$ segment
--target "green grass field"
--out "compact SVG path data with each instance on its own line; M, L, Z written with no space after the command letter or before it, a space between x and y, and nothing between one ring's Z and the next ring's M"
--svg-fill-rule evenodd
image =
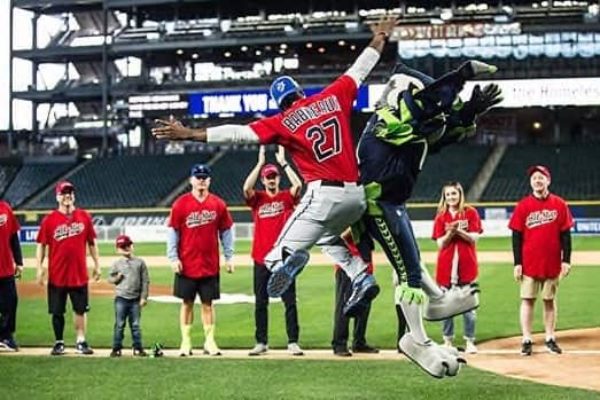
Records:
M349 361L280 360L156 359L97 359L34 357L0 357L0 367L6 384L0 384L0 399L59 398L204 398L208 399L267 398L309 399L332 398L348 399L408 397L422 399L476 398L497 399L600 399L599 393L532 383L499 376L467 367L454 379L435 380L427 376L414 365L404 361ZM481 306L478 311L477 336L479 341L519 334L518 315L518 287L512 280L512 266L505 264L487 264L480 266ZM329 266L310 266L298 278L298 295L301 345L306 348L330 348L334 291L333 269ZM600 314L590 311L600 309L597 285L600 280L600 267L575 267L560 289L558 329L600 326ZM382 288L379 298L374 302L367 337L372 344L384 348L395 348L396 320L392 298L391 273L388 267L380 265L376 274ZM253 306L248 304L217 306L217 341L222 348L250 348L253 344ZM22 346L51 345L53 336L44 298L20 298L17 336ZM179 345L178 304L149 303L142 316L143 335L146 347L157 340L171 348ZM113 319L112 298L94 296L91 300L88 340L94 347L110 347ZM222 293L252 293L252 269L240 268L232 275L222 274ZM283 348L286 342L281 304L273 304L270 309L270 347ZM510 250L509 239L481 239L479 250ZM154 268L150 271L153 284L171 285L172 275L168 268ZM591 250L600 248L600 239L576 237L574 250ZM138 255L162 255L164 244L138 244ZM441 340L440 324L427 323L426 327L433 340ZM69 314L65 337L68 347L73 345L74 335ZM193 333L195 347L203 342L198 317ZM540 307L536 311L535 331L542 331ZM24 281L33 281L34 271L29 268L24 275ZM112 245L102 245L101 252L112 255ZM462 336L462 323L459 317L456 329L457 338ZM125 345L130 340L127 331Z

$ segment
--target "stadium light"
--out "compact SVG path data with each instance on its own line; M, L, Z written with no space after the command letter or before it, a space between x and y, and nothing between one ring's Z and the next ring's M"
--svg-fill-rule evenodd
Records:
M324 47L320 47L318 50L318 52L322 54L326 52L326 49Z
M176 52L177 55L182 55L184 53L183 49L178 49Z
M199 57L200 56L196 53L195 53L193 54L192 55L192 59L198 59Z
M442 9L441 13L440 14L440 19L445 22L446 22L452 19L453 17L453 13L451 9Z
M244 52L246 52L248 49L248 47L244 45L244 46L241 47L241 51Z
M346 42L344 40L340 40L339 42L338 40L338 45L341 46L345 46Z
M313 44L311 42L307 42L305 46L309 49L313 47Z

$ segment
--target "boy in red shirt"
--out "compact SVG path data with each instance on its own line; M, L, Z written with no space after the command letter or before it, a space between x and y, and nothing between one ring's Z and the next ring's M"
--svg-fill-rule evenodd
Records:
M544 304L545 345L550 353L559 354L563 352L557 344L554 335L556 320L556 310L555 299L560 279L568 275L570 270L571 242L570 230L573 226L573 218L566 202L561 198L549 192L551 177L549 169L541 165L529 167L528 172L532 193L518 202L509 223L509 227L513 232L514 278L521 283L521 296L520 321L523 336L521 354L527 356L532 355L532 326L534 303L540 290Z
M57 184L55 189L58 208L50 213L42 220L37 238L38 243L36 252L37 266L37 281L42 286L46 278L48 283L48 309L51 314L55 340L51 355L61 355L65 353L64 339L63 338L65 321L64 316L66 305L67 295L71 300L77 337L76 351L81 354L89 355L94 353L85 340L86 326L86 315L89 310L88 285L88 276L86 254L86 246L94 262L93 277L97 282L100 278L100 268L96 240L96 235L90 214L82 209L75 208L75 188L70 182L62 181ZM47 249L49 253L49 259L47 268L43 267Z
M267 284L272 272L266 268L264 259L275 243L285 224L298 202L302 183L300 179L285 159L285 149L280 146L276 156L278 162L286 174L292 186L287 190L280 190L280 174L278 168L272 164L265 164L265 147L260 145L259 150L258 162L245 180L243 188L246 203L251 207L254 226L252 257L254 261L255 326L255 333L256 345L248 354L252 356L263 354L268 351L268 311L269 297L267 291ZM295 282L281 295L285 308L286 329L288 337L288 351L293 355L304 355L298 344L299 331L296 302L296 293ZM253 190L259 174L265 190Z
M173 203L170 216L167 246L167 254L175 274L174 295L183 300L180 313L181 343L180 356L192 355L191 330L193 319L193 307L196 296L200 295L201 305L201 314L205 338L204 353L213 356L222 355L214 339L215 331L215 311L212 302L220 298L220 269L218 242L222 244L228 273L233 273L233 236L232 231L233 221L226 204L221 198L209 192L211 170L207 165L197 164L192 167L190 181L192 188L191 192L181 196Z
M9 204L0 200L0 347L9 351L18 351L18 346L14 338L14 333L16 329L16 313L18 300L15 279L20 278L23 267L23 262L21 249L18 234L20 226Z
M470 285L477 280L478 268L476 253L476 242L482 232L481 221L476 209L465 204L464 190L459 182L450 182L443 187L437 214L434 221L432 239L437 241L439 249L437 263L436 280L439 286L449 289L454 286ZM463 313L464 323L464 337L466 341L465 352L470 353L476 353L477 349L475 345L475 329L476 313L474 309ZM445 346L453 347L454 328L453 317L443 321L443 333Z

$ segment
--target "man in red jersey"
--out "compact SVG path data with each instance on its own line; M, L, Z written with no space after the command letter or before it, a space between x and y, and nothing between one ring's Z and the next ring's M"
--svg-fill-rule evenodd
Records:
M345 314L351 316L359 312L380 292L373 276L365 272L367 265L358 257L352 256L339 235L351 224L359 219L366 208L363 188L358 183L358 172L354 141L350 125L352 105L357 96L358 88L374 67L395 24L394 18L384 20L373 26L373 39L347 71L319 93L306 98L303 90L295 80L288 76L276 78L270 88L271 95L282 111L276 115L258 120L248 125L226 125L209 128L191 129L174 120L156 120L158 126L152 130L156 139L183 140L194 140L211 143L277 143L284 146L291 156L307 186L307 190L300 203L282 231L272 250L265 258L265 265L272 271L267 290L271 297L281 296L308 262L310 248L317 244L341 266L352 281L352 294L346 303Z
M233 252L232 218L224 201L209 191L211 170L207 165L197 164L192 167L190 181L192 191L181 196L173 203L168 223L169 227L167 245L167 255L175 272L174 295L183 300L180 312L180 325L182 339L180 349L180 356L192 355L191 331L193 320L193 307L196 296L200 295L201 305L201 315L205 339L203 349L205 354L217 356L222 354L215 341L215 311L212 302L220 298L220 269L218 242L221 241L226 262L227 272L232 273L234 269L232 258Z
M264 146L260 146L257 164L249 174L244 183L243 190L246 203L251 207L254 226L252 257L254 261L255 326L255 333L256 345L250 350L249 355L253 356L263 354L268 351L268 311L269 297L267 291L267 285L271 272L265 267L264 258L273 246L285 223L292 213L299 199L302 182L285 158L284 148L280 146L276 156L278 162L292 185L289 189L281 190L280 185L281 178L277 166L266 163ZM285 319L288 338L288 351L293 355L304 355L298 344L299 334L295 284L292 284L281 296L285 309ZM259 174L265 190L254 190Z
M554 354L563 353L557 344L554 335L556 320L556 308L555 299L560 279L568 275L570 270L571 244L570 230L573 226L573 219L567 204L562 198L549 192L551 177L549 169L541 165L535 165L528 169L532 194L525 197L518 202L509 223L509 227L513 232L514 278L521 283L521 295L520 321L523 336L521 354L527 356L532 355L532 325L534 304L538 294L541 290L544 307L545 344L548 351Z
M20 278L23 268L23 262L21 249L18 234L20 226L9 204L0 200L0 348L10 351L18 351L18 346L14 338L14 334L16 329L16 315L18 299L15 282L15 278Z
M91 217L85 210L75 208L75 188L70 182L62 181L57 184L55 189L58 208L46 216L42 221L37 238L38 243L36 252L37 266L37 281L42 286L47 277L48 284L48 310L52 317L52 322L55 338L55 342L51 355L61 355L65 353L64 339L63 338L65 321L64 316L66 305L67 296L69 296L74 314L74 320L77 337L76 351L81 354L89 355L94 353L85 339L86 329L86 315L89 310L88 287L88 275L86 259L86 246L94 263L93 276L96 281L100 279L100 268L96 240L96 235ZM44 261L47 249L49 254L48 267L44 267Z

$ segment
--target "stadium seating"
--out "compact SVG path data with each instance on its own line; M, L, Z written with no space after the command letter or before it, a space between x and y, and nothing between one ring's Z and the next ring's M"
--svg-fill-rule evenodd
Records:
M13 207L17 207L33 195L54 181L60 176L66 172L75 165L75 162L49 162L45 163L24 164L18 172L10 185L7 189L4 195L5 200L9 202Z
M459 181L467 193L478 172L489 155L491 148L486 146L468 145L456 145L444 149L437 154L430 155L427 159L420 175L412 197L410 202L438 202L443 184L449 181Z
M597 200L600 196L600 175L598 157L600 150L600 145L587 144L585 145L563 145L559 146L521 145L510 146L504 156L493 175L482 197L483 201L512 201L520 199L530 191L529 182L526 177L526 171L529 166L537 164L545 165L550 168L552 175L551 191L567 199L574 200Z
M0 165L0 195L3 195L5 191L8 187L19 169L19 166L15 165Z
M175 188L188 176L190 167L195 163L207 161L210 157L211 153L200 153L169 156L126 156L110 158L94 159L68 178L76 187L78 204L86 208L117 208L145 207L155 205ZM32 204L31 208L36 209L51 208L55 206L54 191L48 191L40 200Z

